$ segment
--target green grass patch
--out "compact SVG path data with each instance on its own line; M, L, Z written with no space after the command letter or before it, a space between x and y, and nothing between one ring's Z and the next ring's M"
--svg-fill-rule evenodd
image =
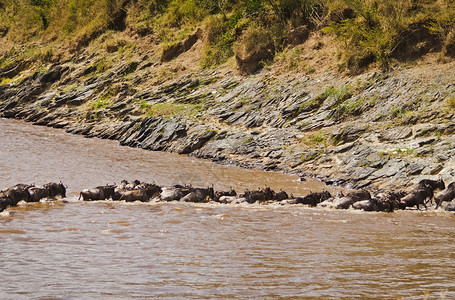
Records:
M306 162L314 160L319 157L322 153L321 151L315 151L313 152L307 153L303 153L301 156L302 161L305 162Z
M399 148L388 151L382 151L377 154L381 156L396 157L406 157L413 156L414 154L414 149L413 149L405 147L403 148Z
M148 105L145 107L147 116L152 117L168 117L166 118L173 117L179 115L184 115L189 117L193 117L202 111L202 106L199 104L190 104L168 103L158 103L156 104Z
M445 103L447 107L447 108L451 109L455 109L455 96L452 95L450 96L445 99Z
M361 114L363 109L364 101L365 100L361 97L356 98L358 99L347 101L339 105L335 112L333 116L336 120L338 120L352 116L357 116Z
M313 147L321 145L325 145L327 141L326 140L326 134L324 130L317 130L319 131L312 132L308 134L301 140L300 144L304 146L308 146Z
M209 68L223 63L234 54L233 49L250 42L243 38L247 32L256 29L257 39L252 39L248 52L256 51L255 47L265 43L273 56L287 47L286 36L291 30L303 25L317 31L318 25L325 24L324 32L335 36L339 40L340 69L356 72L375 63L386 70L395 59L419 57L434 50L445 51L445 55L453 55L451 48L455 41L453 28L455 23L455 2L447 0L432 1L424 0L267 0L133 0L0 0L0 34L5 35L5 39L21 45L37 41L53 41L60 45L67 45L76 52L83 51L93 40L109 31L122 31L127 27L142 36L152 34L158 44L175 43L198 28L205 28L206 35L202 67ZM302 68L307 73L315 72L312 66L299 65L300 51L291 48L285 56L285 64L291 70ZM119 40L105 46L112 52L134 50L134 45L128 45ZM52 46L48 52L42 54L45 60L58 55L51 51L62 51Z
M91 103L91 108L96 111L97 111L104 108L108 106L110 102L106 99L102 97L99 98Z

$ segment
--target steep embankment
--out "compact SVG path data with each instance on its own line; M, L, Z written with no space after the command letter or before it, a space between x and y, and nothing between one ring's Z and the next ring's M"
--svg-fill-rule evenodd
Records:
M454 145L453 100L454 84L453 64L429 64L383 73L372 72L349 78L330 73L316 77L289 74L276 76L266 70L260 74L247 77L214 70L186 74L172 81L137 90L136 84L145 78L154 64L150 59L114 63L110 71L94 76L90 58L82 56L54 65L44 74L35 73L26 77L16 85L4 85L0 87L0 116L21 119L37 124L63 128L68 132L119 140L121 144L146 149L175 152L211 159L219 162L317 176L328 182L350 183L358 187L372 184L376 186L403 186L423 178L439 176L451 181L455 172Z
M310 10L303 1L296 1L291 8L283 1L258 1L256 8L249 2L203 2L179 1L156 2L143 0L95 2L101 10L90 9L94 4L88 1L85 6L66 6L58 1L33 2L33 10L6 9L0 13L10 19L2 19L0 49L2 54L0 74L0 116L21 119L41 125L63 128L68 132L118 140L124 145L152 150L169 151L245 166L316 176L331 184L348 184L354 187L403 187L425 178L441 176L451 182L455 173L453 112L455 107L454 65L455 43L452 15L454 4L400 1L400 7L392 3L337 1L312 1ZM14 20L22 14L41 16L41 30L32 21L21 27ZM12 8L18 5L13 1L0 1L0 7ZM31 28L38 38L27 37L22 33ZM19 35L27 42L20 47Z

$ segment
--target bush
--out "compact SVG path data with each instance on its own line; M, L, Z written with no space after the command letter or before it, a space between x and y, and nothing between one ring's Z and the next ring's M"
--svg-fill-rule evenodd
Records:
M209 16L205 23L206 40L205 45L205 52L200 65L205 68L215 66L223 63L234 54L233 50L233 46L239 35L243 30L246 23L242 22L241 15L236 13L228 17L220 15Z
M444 45L444 54L451 57L455 57L455 29L453 29L447 36Z
M354 73L358 72L372 63L377 62L382 69L387 69L394 58L402 60L415 59L422 55L440 48L441 42L440 36L446 28L453 25L454 21L455 5L451 2L446 1L400 0L386 0L382 1L370 0L340 0L338 1L325 1L329 11L342 8L351 10L355 13L349 18L333 21L322 31L336 35L337 39L341 41L342 55L342 68Z
M249 74L254 73L262 67L264 63L273 59L274 53L274 45L271 33L265 28L257 26L250 26L244 33L235 45L234 50L238 67L242 73Z
M80 50L92 40L108 30L123 30L126 24L142 36L155 32L159 43L175 43L195 30L204 19L207 37L202 67L209 67L223 63L235 53L238 63L250 59L251 70L260 68L260 62L270 60L276 51L284 50L285 34L299 28L306 28L311 31L323 24L325 33L333 34L340 42L341 69L355 73L375 62L386 70L393 60L407 58L411 55L418 57L430 51L442 49L447 56L455 57L455 35L452 31L455 24L455 2L448 0L429 1L425 0L237 0L52 0L0 0L0 37L16 43L24 43L44 37L48 40L69 40L75 50Z

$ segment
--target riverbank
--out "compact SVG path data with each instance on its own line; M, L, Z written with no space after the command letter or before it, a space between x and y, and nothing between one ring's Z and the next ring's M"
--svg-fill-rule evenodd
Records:
M451 183L455 174L454 144L455 76L453 72L455 55L454 4L447 2L405 1L398 4L343 1L294 1L222 2L165 1L159 4L152 1L87 2L79 7L59 1L46 1L21 5L5 0L0 3L0 13L0 117L22 119L35 124L65 129L69 133L117 140L123 145L157 151L165 151L213 160L219 163L297 174L302 177L315 177L329 184L355 188L405 189L421 180L442 178Z
M377 188L404 188L426 178L435 179L439 176L450 183L455 173L454 144L453 99L453 63L437 64L430 62L414 67L404 67L385 73L372 71L361 75L348 77L328 72L319 76L280 74L265 70L259 74L246 77L219 69L185 73L177 78L150 86L140 83L149 81L149 70L160 63L147 56L137 60L113 62L109 69L99 73L93 61L100 58L81 54L63 62L55 63L44 72L22 71L14 82L0 87L0 117L22 119L35 124L63 128L70 133L117 140L123 145L157 151L168 151L208 159L224 164L234 164L244 167L280 171L318 178L327 183L359 188L370 186Z

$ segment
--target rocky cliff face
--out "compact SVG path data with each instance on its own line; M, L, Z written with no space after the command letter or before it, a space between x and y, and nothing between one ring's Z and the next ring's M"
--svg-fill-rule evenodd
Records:
M141 60L117 63L102 72L93 65L91 56L79 56L52 66L44 72L29 74L18 84L0 86L0 117L21 119L40 125L62 128L68 132L87 136L119 140L122 145L154 150L175 152L213 160L220 163L297 173L303 176L316 176L330 184L343 184L355 187L404 187L425 178L440 177L451 182L455 172L455 125L453 121L455 106L454 64L430 64L383 73L372 72L349 78L332 73L314 77L298 74L272 75L264 71L260 74L247 77L212 70L189 73L174 80L150 86L144 85L149 75L148 71L159 63L145 57ZM17 74L27 68L27 63L18 64ZM0 72L8 75L9 69Z

